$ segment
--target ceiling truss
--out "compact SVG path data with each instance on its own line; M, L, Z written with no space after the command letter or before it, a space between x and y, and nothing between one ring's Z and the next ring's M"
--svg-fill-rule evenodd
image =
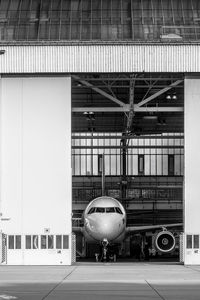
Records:
M82 79L77 76L73 75L72 78L76 79L78 81L82 84L86 86L87 87L91 88L91 89L105 97L110 100L122 107L125 105L124 103L115 97L98 88L99 87L96 87L87 81Z
M80 131L117 132L125 133L138 132L143 134L167 132L183 132L184 93L184 74L103 74L72 74L72 110L74 118L74 125L73 130L76 132ZM92 120L88 117L87 112L93 115ZM170 95L175 96L174 101L170 100Z
M162 89L156 93L140 102L137 104L139 108L140 107L143 106L143 105L148 103L152 100L165 93L174 87L175 87L180 84L183 80L177 80L177 81Z

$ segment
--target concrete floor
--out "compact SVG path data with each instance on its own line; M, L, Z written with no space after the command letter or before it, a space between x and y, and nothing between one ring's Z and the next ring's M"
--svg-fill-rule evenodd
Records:
M75 265L67 267L61 266L39 266L0 266L0 299L40 300L44 299L51 300L58 300L62 299L73 300L108 300L125 300L129 299L134 300L152 300L156 299L173 300L187 300L200 299L200 266L185 266L174 263L157 263L153 262L145 263L143 262L139 263L135 262L133 263L78 263Z

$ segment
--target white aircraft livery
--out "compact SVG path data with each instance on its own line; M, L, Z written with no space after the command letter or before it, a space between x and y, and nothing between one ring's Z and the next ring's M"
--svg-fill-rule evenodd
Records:
M73 227L73 232L80 232L84 235L85 239L88 243L96 243L101 244L104 250L108 245L118 244L122 243L128 234L162 229L157 235L155 241L155 246L160 252L167 253L171 252L175 246L175 237L171 232L166 229L169 227L176 227L183 226L183 223L171 224L152 225L144 226L136 226L126 227L126 212L122 204L117 200L111 197L105 196L101 196L91 201L86 208L83 214L83 227Z
M120 202L113 198L104 196L95 199L91 202L89 204L85 210L83 215L84 223L84 229L83 233L87 241L93 242L97 242L101 241L106 240L110 243L116 243L120 242L124 239L125 235L126 225L126 214L124 209Z

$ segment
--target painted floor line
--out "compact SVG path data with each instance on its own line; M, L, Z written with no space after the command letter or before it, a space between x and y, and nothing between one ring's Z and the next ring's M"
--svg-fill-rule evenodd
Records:
M73 268L70 273L69 273L56 285L55 286L55 287L50 290L41 300L47 299L47 298L57 287L61 285L64 281L65 280L74 272L77 267L77 266Z
M152 286L146 279L145 281L150 288L161 298L159 299L165 300L165 298Z

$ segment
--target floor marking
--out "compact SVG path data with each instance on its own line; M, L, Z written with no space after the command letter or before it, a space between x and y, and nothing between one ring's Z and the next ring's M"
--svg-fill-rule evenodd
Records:
M3 294L5 295L0 295L0 299L7 299L5 300L14 299L18 299L18 298L14 296L7 295Z
M152 286L146 279L145 281L150 288L163 300L165 300L165 298Z
M198 272L199 274L200 270L198 270L194 268L196 266L191 267L193 266L185 266L186 268L197 272Z
M59 283L46 294L41 300L43 300L47 298L57 287L63 283L65 279L66 279L73 273L75 269L77 269L78 266L77 266L75 267L74 267L72 271L63 278Z

